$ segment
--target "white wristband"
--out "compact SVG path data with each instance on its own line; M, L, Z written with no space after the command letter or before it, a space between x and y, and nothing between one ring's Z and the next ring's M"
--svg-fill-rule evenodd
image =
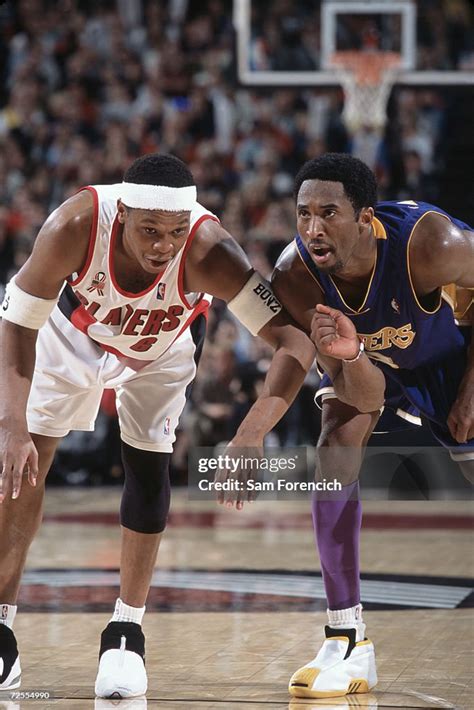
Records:
M24 327L37 330L43 326L57 302L59 296L54 299L45 299L34 296L24 291L16 285L14 277L6 286L5 296L1 307L0 314L3 319Z
M272 292L271 285L262 277L255 271L238 294L227 304L229 309L253 335L257 335L260 330L276 315L281 311L282 306Z
M359 345L359 349L357 354L354 358L350 359L343 359L344 364L345 363L351 363L356 362L360 358L363 353L365 349L364 344L365 343L361 340Z

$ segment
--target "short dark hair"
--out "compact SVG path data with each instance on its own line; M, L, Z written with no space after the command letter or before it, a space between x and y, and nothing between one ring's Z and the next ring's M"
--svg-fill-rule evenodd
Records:
M357 215L363 207L375 207L377 200L377 184L375 176L368 166L360 160L347 154L339 153L326 153L319 157L308 161L302 166L295 178L294 195L296 200L303 181L315 179L326 181L342 182L345 193L353 206Z
M135 160L125 172L123 178L125 182L173 187L184 187L196 185L192 173L183 161L173 155L153 153L145 155Z

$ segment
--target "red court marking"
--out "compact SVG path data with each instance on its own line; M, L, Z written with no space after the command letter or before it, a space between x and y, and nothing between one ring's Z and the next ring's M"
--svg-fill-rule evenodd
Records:
M244 511L238 515L234 512L217 510L204 512L188 511L171 511L169 518L169 525L176 527L209 528L221 527L234 528L283 530L292 529L312 529L311 517L307 514L284 514L272 513L271 518L266 511L261 518L254 515L253 510L251 518ZM363 528L380 530L397 529L403 530L416 529L431 529L474 530L474 516L433 514L427 515L365 513L363 517ZM76 523L87 524L115 525L119 523L118 513L84 512L86 513L66 513L45 515L44 522Z
M326 601L304 597L287 597L280 595L235 592L216 590L202 590L159 587L151 587L147 601L147 611L203 612L236 611L254 612L283 611L295 611L301 609L314 609L320 606L322 612L326 605ZM82 587L51 587L47 585L25 585L20 588L19 601L23 611L55 611L63 613L82 610L109 612L117 597L117 588L114 584L101 587L89 586L86 581Z

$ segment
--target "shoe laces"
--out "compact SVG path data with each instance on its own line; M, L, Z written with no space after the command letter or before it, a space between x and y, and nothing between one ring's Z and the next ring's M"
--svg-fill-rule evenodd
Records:
M121 638L120 649L119 665L123 666L125 662L126 641L126 636L122 634Z

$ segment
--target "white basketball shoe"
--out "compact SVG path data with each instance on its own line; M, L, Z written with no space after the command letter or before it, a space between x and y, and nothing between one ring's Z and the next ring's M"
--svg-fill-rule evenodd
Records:
M4 624L0 624L0 691L11 690L19 688L21 684L21 669L16 639L12 630Z
M359 633L361 627L365 628L365 624L358 624L348 628L332 628L326 625L325 630L326 638L320 650L315 658L294 673L290 680L289 691L292 696L302 698L324 698L342 696L354 693L368 693L377 683L377 679L374 646L372 642ZM362 639L357 641L358 636Z
M140 625L132 622L110 622L101 635L101 644L99 658L99 666L95 686L96 696L103 698L127 698L140 696L146 693L147 687L147 677L145 667L145 639Z

